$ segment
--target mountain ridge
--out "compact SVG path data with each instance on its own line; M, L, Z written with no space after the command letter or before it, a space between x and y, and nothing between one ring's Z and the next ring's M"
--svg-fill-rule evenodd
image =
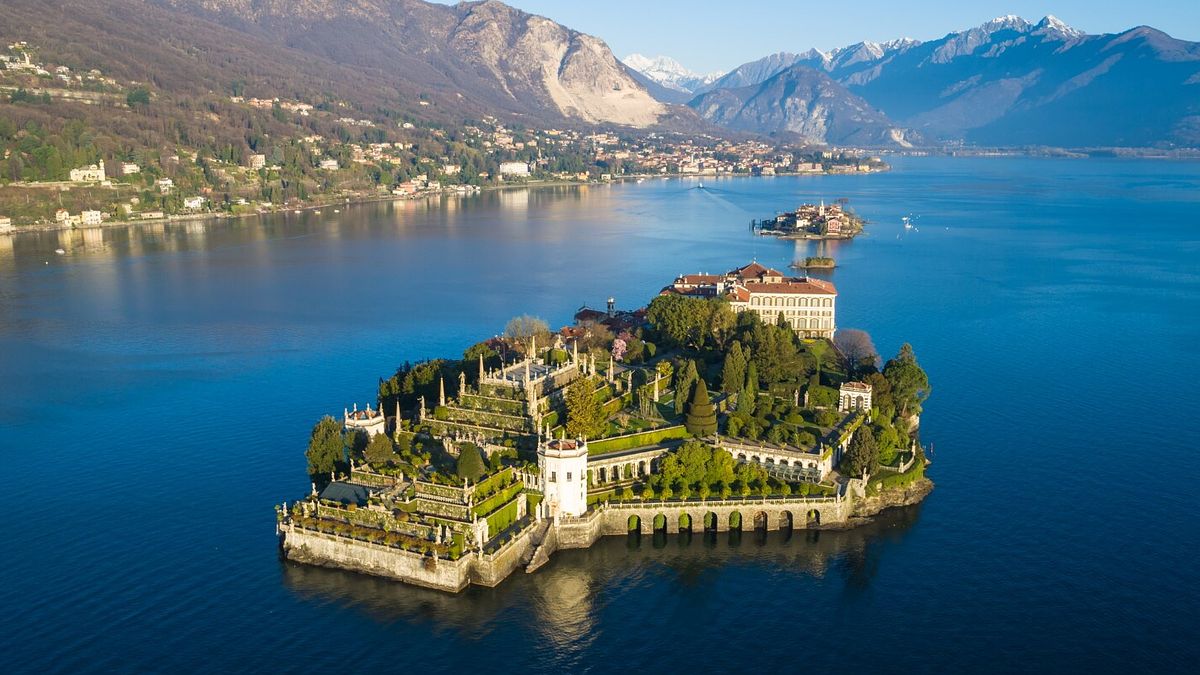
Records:
M883 43L863 42L829 51L779 52L739 66L700 94L760 84L797 65L820 71L888 116L896 125L916 130L931 142L1007 146L1039 145L1065 147L1200 147L1200 52L1200 43L1185 42L1151 27L1136 27L1117 34L1087 35L1050 14L1036 23L1010 14L925 42L903 38ZM764 126L743 130L770 133L776 122Z

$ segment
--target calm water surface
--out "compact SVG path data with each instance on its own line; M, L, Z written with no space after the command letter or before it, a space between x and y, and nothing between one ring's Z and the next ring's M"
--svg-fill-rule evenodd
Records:
M242 221L0 237L0 448L5 480L4 546L0 548L0 671L443 671L630 672L650 665L661 672L870 668L875 671L1181 671L1199 659L1195 417L1200 397L1200 163L1007 159L908 159L887 175L705 181L705 191L687 181L498 192L431 203L376 204ZM561 553L541 572L454 597L357 575L285 564L276 557L272 505L307 492L302 449L315 418L373 398L377 379L405 360L456 353L524 311L564 324L581 304L638 306L679 272L722 271L754 258L778 267L806 254L836 255L840 326L868 329L885 355L910 340L934 384L922 431L935 444L932 498L859 531L606 541L590 550ZM841 197L873 222L859 241L821 246L752 237L746 223L804 201ZM917 215L915 232L899 223Z

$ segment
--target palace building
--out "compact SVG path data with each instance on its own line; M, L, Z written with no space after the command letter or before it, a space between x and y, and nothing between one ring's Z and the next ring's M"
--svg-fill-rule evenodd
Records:
M781 312L795 332L803 337L831 339L836 330L835 311L837 291L831 282L808 277L791 277L753 261L748 265L722 274L692 274L678 276L673 283L662 290L662 294L676 294L692 297L706 298L725 297L735 312L755 311L765 323L776 323Z

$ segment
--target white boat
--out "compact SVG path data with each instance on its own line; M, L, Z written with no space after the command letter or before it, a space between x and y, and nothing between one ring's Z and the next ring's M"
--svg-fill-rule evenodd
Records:
M296 214L301 214L302 212L303 211L299 209L295 209L294 212Z
M910 230L914 227L911 221L912 221L911 217L907 216L902 217L902 222L906 230Z
M340 213L340 209L334 209L334 211L333 211L335 214Z
M54 250L57 255L63 255L65 254L65 250L61 248L58 248Z

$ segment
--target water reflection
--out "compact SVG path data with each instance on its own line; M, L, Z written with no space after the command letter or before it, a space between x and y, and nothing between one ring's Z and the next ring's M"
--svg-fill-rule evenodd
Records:
M359 608L381 622L430 622L473 636L486 631L492 622L518 606L533 614L538 629L561 649L582 650L595 633L601 601L614 592L625 593L663 584L673 585L678 593L703 592L713 587L715 574L730 567L753 567L777 575L791 575L799 580L841 578L847 590L857 593L869 587L890 549L917 524L921 505L885 512L868 525L847 531L701 532L668 536L663 534L604 538L588 550L558 551L551 563L531 576L518 571L494 589L472 587L458 596L364 575L285 562L281 562L284 584L301 598Z

